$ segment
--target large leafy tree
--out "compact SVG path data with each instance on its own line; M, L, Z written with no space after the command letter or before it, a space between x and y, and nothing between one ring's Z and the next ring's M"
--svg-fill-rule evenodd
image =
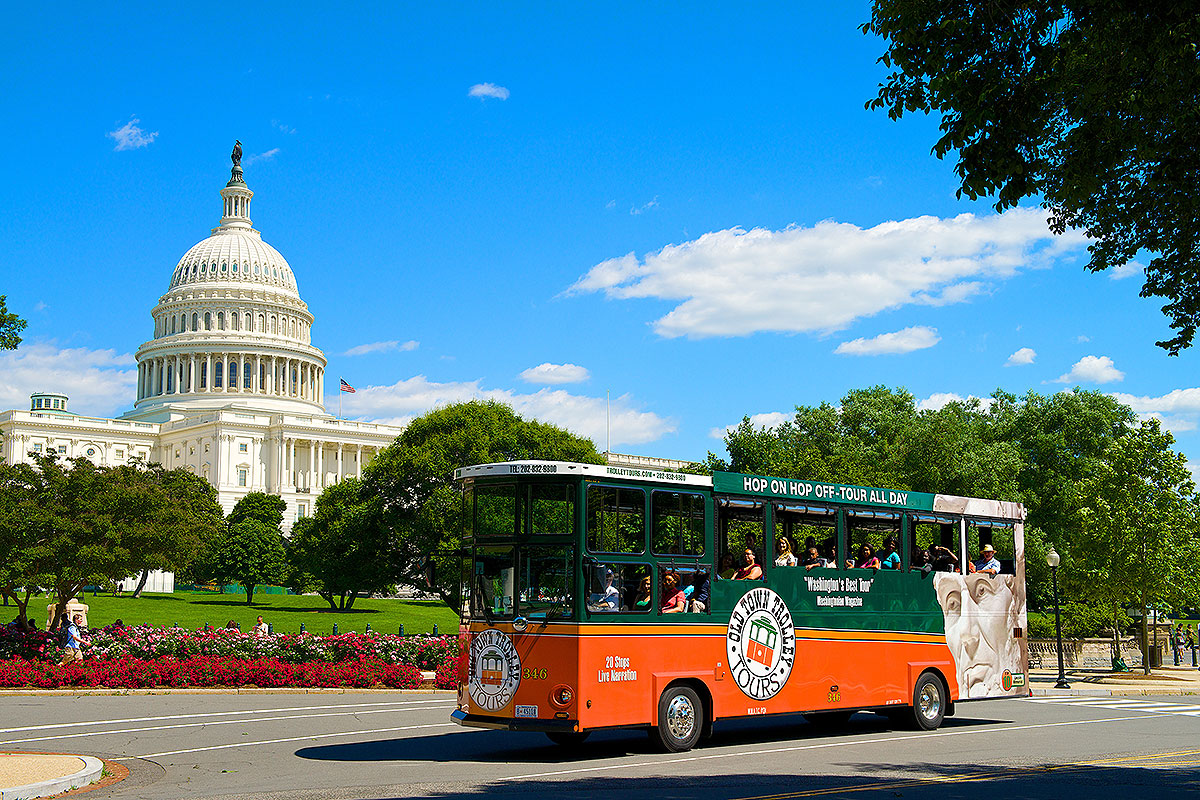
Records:
M0 294L0 350L12 350L17 348L22 340L19 334L26 328L27 322L16 315L8 312L6 306L6 297Z
M228 521L231 525L251 519L258 520L269 526L280 529L283 521L283 514L286 509L286 502L280 496L261 492L250 492L239 500L230 512Z
M1049 210L1053 229L1080 228L1091 237L1089 270L1098 271L1129 263L1140 251L1150 254L1142 296L1163 298L1174 336L1158 343L1174 355L1191 345L1200 319L1200 198L1194 188L1200 181L1200 118L1195 105L1200 93L1200 16L1192 5L1168 0L874 0L872 18L862 29L886 39L888 49L879 61L892 71L867 107L884 108L893 119L914 111L941 114L941 135L932 149L938 159L955 152L961 197L994 197L997 210L1009 209L1026 197L1037 198Z
M386 524L379 499L366 496L361 481L351 477L325 489L317 500L315 515L298 521L293 527L287 546L288 563L291 570L290 585L296 590L317 592L336 611L351 610L357 597L387 590L393 583L394 557L391 528Z
M366 495L379 499L385 519L394 532L394 581L435 593L452 606L457 604L460 544L463 519L460 487L452 480L455 468L476 464L530 458L603 463L592 442L552 425L523 419L504 404L475 401L442 407L412 421L392 445L382 451L364 470L363 481Z
M230 525L227 533L213 554L212 567L219 581L239 584L245 589L247 606L252 604L255 587L260 585L282 583L286 577L286 557L283 538L278 528L257 519L250 518Z

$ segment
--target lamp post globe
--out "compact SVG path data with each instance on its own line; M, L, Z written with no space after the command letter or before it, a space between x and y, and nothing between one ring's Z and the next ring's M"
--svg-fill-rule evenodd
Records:
M1060 556L1052 546L1046 557L1046 563L1051 568L1055 611L1056 640L1058 663L1058 678L1054 688L1063 689L1071 688L1066 680L1064 662L1061 628L1060 608L1057 585L1057 569L1061 561Z

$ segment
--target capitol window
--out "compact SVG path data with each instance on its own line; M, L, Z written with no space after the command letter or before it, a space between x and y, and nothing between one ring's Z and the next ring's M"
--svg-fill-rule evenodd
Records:
M115 458L120 459L124 459L124 450L120 448L115 450Z
M239 453L248 453L248 443L239 443Z
M191 326L193 331L198 331L198 314L193 312L192 319L192 324Z
M219 361L215 364L214 375L214 388L221 388L223 384L223 363Z
M224 312L218 312L217 316L217 320L218 330L225 330L225 317Z
M239 315L236 313L232 313L230 318L232 330L239 330Z
M205 330L211 330L211 312L206 312L204 316L204 326Z
M243 376L243 388L247 390L252 388L252 375L250 362L243 362L243 368L242 372Z
M222 263L221 268L221 272L224 272L223 273L227 271L228 267L227 263Z
M33 446L33 451L36 453L41 453L43 450L43 445L40 443L35 443Z
M232 272L237 274L238 270L238 265L235 261L232 265Z
M254 267L254 274L256 275L260 274L260 266L256 264Z
M60 454L66 454L68 448L64 445L59 445L57 448L57 452Z
M247 484L247 470L243 468L238 468L238 487L245 487Z

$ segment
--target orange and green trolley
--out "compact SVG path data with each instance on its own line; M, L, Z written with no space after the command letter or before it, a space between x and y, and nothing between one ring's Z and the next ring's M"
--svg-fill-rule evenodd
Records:
M835 723L862 709L885 715L898 724L932 730L963 701L1028 695L1022 505L1011 502L719 472L709 476L624 467L547 461L519 461L458 468L466 512L458 704L451 718L466 726L544 732L558 743L579 742L593 730L644 727L669 751L690 750L723 718L802 713L810 722Z

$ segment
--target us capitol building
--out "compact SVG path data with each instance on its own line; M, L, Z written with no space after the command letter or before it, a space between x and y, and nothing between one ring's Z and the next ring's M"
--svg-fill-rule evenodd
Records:
M244 494L257 490L279 495L286 501L285 530L297 519L310 514L320 490L348 476L361 476L364 464L401 434L401 427L341 420L327 413L323 405L326 358L310 339L314 318L300 294L288 262L253 229L249 212L253 194L243 179L240 144L235 146L231 179L221 191L222 217L209 236L189 249L174 268L167 291L152 310L153 337L137 348L137 396L132 410L115 419L84 417L67 410L67 396L48 392L33 394L29 411L15 410L0 413L0 457L10 464L29 460L29 452L57 452L63 457L84 456L101 465L120 465L135 459L193 471L210 481L226 514Z

